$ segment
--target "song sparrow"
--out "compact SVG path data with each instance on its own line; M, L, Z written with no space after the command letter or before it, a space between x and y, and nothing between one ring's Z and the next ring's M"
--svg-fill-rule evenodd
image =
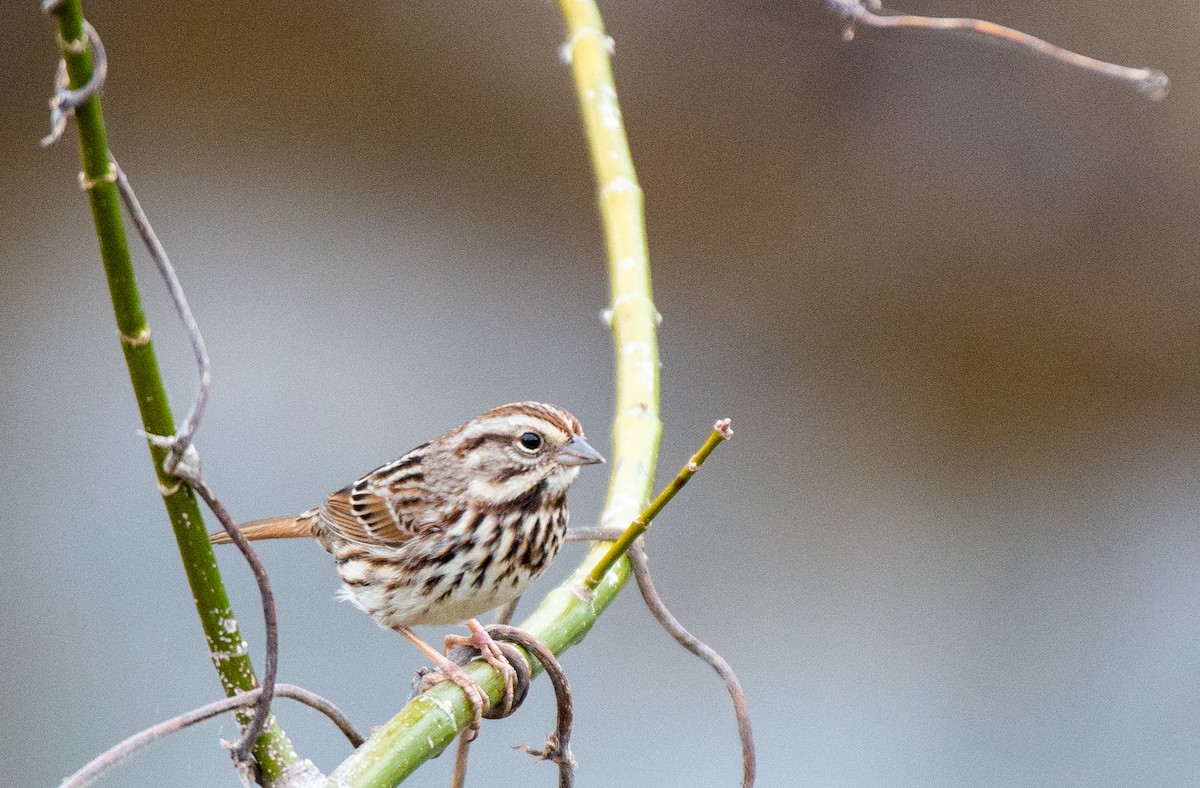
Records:
M238 528L250 540L313 536L335 559L343 586L339 594L369 614L381 625L401 633L435 662L442 674L464 688L475 710L475 728L487 703L486 695L461 669L411 631L410 626L468 623L472 638L447 637L447 646L471 643L505 676L506 703L511 699L513 671L475 617L518 597L548 566L560 548L568 520L566 492L582 465L605 462L585 440L580 422L563 408L535 402L520 402L497 407L398 458L331 495L319 506L297 515L254 521ZM214 545L232 541L223 530L210 536Z

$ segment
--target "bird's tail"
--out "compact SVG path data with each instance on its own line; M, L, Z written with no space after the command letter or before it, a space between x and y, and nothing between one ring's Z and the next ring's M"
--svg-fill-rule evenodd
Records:
M285 516L262 519L239 525L237 530L249 540L253 541L260 540L305 537L314 537L316 518L312 516L316 512L306 512L298 516ZM215 545L232 543L232 538L223 530L210 534L210 542Z

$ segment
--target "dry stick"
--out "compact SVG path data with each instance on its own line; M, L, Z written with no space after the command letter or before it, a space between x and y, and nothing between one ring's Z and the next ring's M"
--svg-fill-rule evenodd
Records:
M733 706L741 744L743 764L743 788L749 788L754 784L756 772L756 755L747 702L739 680L731 666L720 654L686 630L665 605L654 586L644 545L644 539L639 539L631 546L629 553L634 575L647 608L664 629L682 646L710 666L724 682ZM608 527L579 527L568 530L566 541L614 541L623 533L620 529Z
M195 491L199 494L216 516L249 565L259 589L264 622L265 658L261 691L255 707L255 715L233 753L235 760L244 763L250 759L251 750L269 718L272 700L275 693L278 668L278 629L277 612L267 571L248 540L240 531L227 509L197 472L196 477L187 479Z
M257 689L202 706L146 729L128 738L95 758L61 783L60 788L83 788L92 784L110 769L127 759L141 749L172 734L225 713L256 704L264 689ZM358 746L365 740L345 715L328 699L295 685L282 683L275 686L276 694L302 703L326 715L346 736L353 747Z
M93 69L91 79L79 89L71 89L65 60L60 60L55 80L56 88L50 102L51 112L51 132L39 142L43 147L47 147L58 141L65 131L68 120L74 115L75 110L91 98L99 93L107 77L108 62L103 43L94 27L84 19L82 25L84 34L91 45L93 62ZM43 12L50 13L56 10L61 1L43 4Z
M233 755L240 764L249 761L251 751L269 716L278 669L278 630L277 615L268 573L250 543L240 532L232 517L211 488L202 480L200 462L192 444L205 410L211 384L210 363L203 337L172 263L143 209L124 171L110 152L109 160L115 174L119 193L148 251L166 284L178 315L189 336L198 369L199 389L182 430L171 436L146 435L149 440L170 450L163 463L164 471L188 482L215 514L248 563L258 586L264 619L266 653L262 688L253 718Z
M882 29L908 28L922 30L934 30L975 34L1014 45L1035 54L1067 65L1130 84L1150 99L1156 101L1164 99L1169 89L1169 79L1162 71L1149 68L1134 68L1111 63L1076 53L1021 31L988 21L969 18L943 18L901 14L881 15L870 9L860 0L825 0L834 10L851 21L844 34L848 40L853 37L855 24Z
M554 689L557 707L557 722L555 732L550 735L543 749L539 750L523 745L516 747L543 760L549 760L559 765L559 788L572 788L574 781L574 770L578 765L570 751L570 739L573 720L573 704L568 681L565 674L552 651L527 632L507 625L494 625L487 628L490 635L497 640L515 643L530 651L542 665Z
M644 546L639 542L633 545L629 554L632 562L634 574L645 603L652 614L675 640L684 648L711 666L725 684L732 703L741 743L743 763L743 788L749 788L754 784L756 771L756 758L748 707L742 687L732 667L720 654L691 634L671 613L659 596L653 583Z
M187 449L191 446L205 411L211 385L211 366L204 340L172 263L140 204L126 175L110 151L109 158L116 175L119 193L146 247L167 287L179 318L189 337L198 370L199 384L197 393L181 430L172 436L153 436L169 451L163 465L168 473L174 475Z

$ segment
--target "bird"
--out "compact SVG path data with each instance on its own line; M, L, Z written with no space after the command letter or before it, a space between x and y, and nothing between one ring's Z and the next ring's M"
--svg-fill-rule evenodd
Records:
M472 732L477 730L489 698L461 668L414 633L412 626L466 623L471 637L447 636L445 646L472 645L505 677L505 707L511 702L516 673L476 617L519 597L548 567L562 545L568 521L567 490L583 466L605 462L603 456L587 443L580 421L567 410L551 404L527 401L498 406L397 458L328 496L321 504L297 515L261 519L237 527L248 540L312 537L333 556L342 585L338 594L371 616L379 625L402 634L436 664L440 676L462 686L473 708ZM209 536L214 545L233 541L224 530Z

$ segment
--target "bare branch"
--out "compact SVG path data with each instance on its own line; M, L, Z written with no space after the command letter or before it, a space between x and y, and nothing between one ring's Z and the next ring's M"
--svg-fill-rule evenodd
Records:
M199 384L198 391L181 430L167 440L161 440L167 436L153 436L156 441L170 449L163 467L170 475L176 475L176 469L194 438L204 414L211 384L211 367L204 340L172 263L143 209L125 173L110 152L110 161L116 175L119 193L136 228L166 285L180 320L188 334L198 370Z
M831 8L849 21L845 34L847 41L853 38L855 25L883 29L909 29L953 32L978 35L990 40L1011 44L1038 56L1054 60L1076 68L1130 84L1150 99L1156 101L1164 99L1169 89L1169 79L1162 71L1149 68L1134 68L1111 63L1077 53L1018 30L987 21L969 18L947 18L900 14L880 14L878 6L870 7L861 0L825 0Z
M643 539L639 538L629 550L634 575L643 598L650 612L660 624L679 644L712 667L725 684L732 701L741 744L743 763L743 788L749 788L754 784L756 771L756 756L747 702L739 681L731 666L720 654L687 631L668 609L655 588L650 571ZM579 527L568 530L566 541L612 541L621 537L622 529L605 527Z
M278 627L276 610L268 574L249 541L241 534L232 517L211 488L202 479L200 458L191 445L206 408L211 382L210 363L204 340L172 263L143 209L126 174L110 152L109 158L120 195L167 287L179 317L189 336L199 374L199 390L181 430L172 436L147 435L148 440L170 449L163 463L164 470L187 481L215 514L248 563L258 585L265 626L265 665L261 691L254 715L241 741L234 751L234 757L240 763L249 762L251 750L268 719L277 675L278 659Z
M539 758L557 763L559 769L559 788L571 788L574 783L574 770L578 765L570 751L570 739L573 720L573 705L569 685L566 676L552 651L527 632L507 625L492 625L486 628L493 639L519 644L532 653L542 665L554 688L557 705L557 722L555 732L551 734L542 750L537 750L523 745L518 748Z
M271 703L275 692L278 667L278 628L277 613L269 577L265 568L250 542L240 531L228 511L203 479L198 476L188 482L214 513L249 565L258 586L264 621L264 637L265 645L264 672L258 700L255 706L255 714L233 754L236 761L244 763L249 760L251 751L259 735L265 727L270 714Z
M632 546L629 554L633 565L633 571L643 598L651 613L674 639L684 648L711 666L724 683L731 700L736 720L741 744L743 764L743 788L749 788L754 785L756 770L756 757L747 701L736 674L728 662L716 651L695 637L674 617L658 595L651 576L646 553L643 545L640 541Z
M226 713L257 704L263 689L256 689L202 706L146 729L128 738L95 758L61 783L60 788L83 788L92 784L110 769L120 764L141 749L176 732ZM278 684L275 688L276 694L302 703L326 715L345 734L352 747L357 747L365 740L345 715L329 700L303 688L289 684Z

